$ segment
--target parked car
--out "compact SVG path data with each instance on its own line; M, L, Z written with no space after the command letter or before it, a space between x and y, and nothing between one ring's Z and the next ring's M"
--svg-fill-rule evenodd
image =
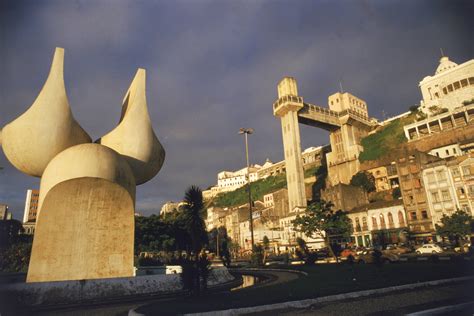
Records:
M342 250L340 254L340 257L344 259L348 257L350 255L352 255L354 258L357 254L356 251L353 249L347 248L343 250Z
M384 263L394 263L399 261L399 256L390 252L391 251L386 251L380 252L382 251L374 250L370 249L370 250L363 251L361 254L356 256L355 258L355 262L360 263L374 263L376 259L378 253L380 257L381 262Z
M429 254L442 253L443 251L443 249L437 245L435 244L426 244L416 249L416 253L419 254Z
M317 259L324 259L330 257L330 253L328 248L326 247L322 248L321 248L316 251L317 255Z
M409 247L398 245L388 245L385 250L395 254L399 255L411 252L411 250Z

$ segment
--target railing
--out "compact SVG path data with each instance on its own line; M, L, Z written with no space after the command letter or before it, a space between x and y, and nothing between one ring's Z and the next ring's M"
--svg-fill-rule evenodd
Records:
M283 103L286 102L290 102L303 103L303 98L298 96L287 95L280 98L273 103L273 109L275 109Z

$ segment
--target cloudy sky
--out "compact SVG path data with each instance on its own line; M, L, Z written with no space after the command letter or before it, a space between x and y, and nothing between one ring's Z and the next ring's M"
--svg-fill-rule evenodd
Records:
M338 90L340 80L344 89L367 101L370 115L380 119L401 113L421 100L418 84L423 77L434 73L440 57L440 47L454 61L460 63L473 58L474 1L249 1L206 1L202 0L172 1L98 1L15 1L0 3L0 127L15 119L32 104L47 76L55 46L65 48L65 79L70 104L75 118L95 140L115 127L120 117L122 99L138 67L147 69L147 95L149 109L155 131L166 150L166 160L160 173L152 181L137 187L137 210L147 215L157 212L165 201L181 199L187 186L197 184L204 189L216 183L216 174L222 170L235 170L245 165L243 137L237 134L239 127L253 127L256 133L249 137L251 163L263 163L267 157L276 162L283 159L280 124L272 114L272 103L276 97L276 85L283 76L295 76L300 92L307 102L327 106L327 97ZM39 179L24 175L12 167L0 150L0 203L8 203L16 218L22 218L26 189L39 187ZM301 126L303 148L328 143L328 137L324 131Z

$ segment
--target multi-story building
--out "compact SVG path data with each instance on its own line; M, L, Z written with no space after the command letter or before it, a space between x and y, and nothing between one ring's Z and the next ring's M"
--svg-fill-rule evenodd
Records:
M406 242L407 236L407 223L405 211L402 200L396 200L390 201L379 201L356 208L347 213L353 225L353 230L352 237L353 241L357 246L368 247L375 245L384 245L394 243Z
M458 129L460 133L463 133L463 129L471 125L474 118L474 104L468 105L456 108L451 111L446 112L426 118L404 126L404 133L409 142L430 136L430 135L443 133L451 130Z
M164 204L163 205L160 211L160 216L164 216L167 214L169 214L177 211L186 203L182 202L179 202L169 201Z
M471 153L448 162L448 165L454 186L456 194L456 198L458 202L458 208L470 214L474 217L474 154Z
M9 206L5 204L0 204L0 220L11 220L12 218L12 214L9 210Z
M428 153L434 156L436 156L444 159L447 158L452 157L459 156L463 155L463 151L459 143L455 143L449 145L443 146L436 148L434 148L430 151Z
M39 190L35 190L29 189L27 191L24 210L23 223L31 222L36 222L36 218L38 209L39 194Z
M347 211L359 206L367 204L369 202L368 199L367 192L360 187L340 183L333 186L328 187L321 192L321 199L327 201L331 201L334 205L334 209L339 210L343 210Z
M406 152L398 157L396 161L398 174L400 178L400 188L407 216L408 227L410 232L411 238L416 239L432 239L434 233L434 229L425 190L422 179L422 167L430 163L441 160L440 158L424 153L416 151Z
M439 111L439 109L446 109L450 111L463 106L463 102L472 100L474 97L474 60L470 60L459 65L452 61L447 56L443 56L440 60L434 76L426 76L419 84L423 99L420 103L420 109L424 112L430 115Z
M454 185L453 179L450 173L450 168L448 168L446 159L430 163L422 167L422 174L424 187L426 191L428 206L430 211L433 228L436 224L440 224L443 215L451 216L459 206L456 196L456 189ZM456 166L451 166L453 172Z
M257 171L262 167L259 165L253 165L248 168L246 167L236 171L223 171L219 173L217 179L218 179L217 183L217 187L220 188L221 192L230 191L234 190L241 187L247 183L247 174L251 183L258 180L258 176Z

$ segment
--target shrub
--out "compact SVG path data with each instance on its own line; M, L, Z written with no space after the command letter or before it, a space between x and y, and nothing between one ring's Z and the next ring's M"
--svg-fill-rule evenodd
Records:
M254 245L253 250L251 256L251 264L257 266L262 266L263 264L264 251L262 246L258 244L256 245Z

